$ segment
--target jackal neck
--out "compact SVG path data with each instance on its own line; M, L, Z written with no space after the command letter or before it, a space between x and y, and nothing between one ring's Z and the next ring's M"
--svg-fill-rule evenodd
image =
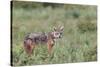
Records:
M54 41L55 38L53 32L49 32L48 35L48 39L53 39Z

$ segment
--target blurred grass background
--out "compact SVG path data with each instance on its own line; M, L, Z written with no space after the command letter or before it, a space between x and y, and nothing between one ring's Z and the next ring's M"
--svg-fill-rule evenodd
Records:
M11 9L12 7L12 49L12 62L11 62L14 66L25 65L29 65L46 64L50 64L67 63L82 62L97 61L97 6L93 5L84 5L66 4L48 3L31 2L17 1L12 1L11 4L12 4ZM32 32L48 32L53 30L53 26L57 26L59 25L64 25L64 27L63 38L60 39L56 42L54 47L53 48L52 53L49 57L47 50L46 45L43 46L39 45L36 47L34 52L31 57L27 57L29 56L24 52L23 45L23 41L26 34Z

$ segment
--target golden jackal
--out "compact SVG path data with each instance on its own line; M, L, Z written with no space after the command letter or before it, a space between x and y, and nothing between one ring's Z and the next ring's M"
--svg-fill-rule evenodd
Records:
M46 43L47 45L48 51L50 54L53 46L54 46L55 40L62 37L63 28L65 27L61 26L57 28L54 28L54 30L50 32L46 33L41 32L35 33L31 33L26 36L24 40L24 46L26 53L29 53L27 54L31 55L33 50L38 43Z

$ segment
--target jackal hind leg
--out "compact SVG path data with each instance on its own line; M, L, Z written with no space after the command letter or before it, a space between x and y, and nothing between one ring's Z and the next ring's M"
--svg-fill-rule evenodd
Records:
M29 56L31 55L33 50L34 46L32 42L33 41L29 39L29 40L26 41L24 45L25 51Z

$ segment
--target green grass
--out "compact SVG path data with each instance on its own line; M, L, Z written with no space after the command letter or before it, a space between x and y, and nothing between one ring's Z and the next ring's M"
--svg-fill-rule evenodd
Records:
M14 8L12 12L13 14L12 31L12 35L13 37L12 42L13 49L12 47L13 56L12 60L13 60L12 64L15 66L24 65L29 65L46 64L50 64L67 63L83 62L96 61L97 59L97 36L96 23L97 25L96 18L96 7L94 6L90 6L92 7L86 7L86 9L74 8L76 9L70 9L60 8L60 7L52 9L51 7L39 8L34 8L29 10L23 9L22 8L18 9ZM57 26L58 25L64 25L64 27L63 38L57 40L53 48L51 55L48 55L47 49L45 44L44 46L39 45L36 47L31 57L27 57L29 56L24 52L23 45L23 41L26 34L32 32L48 32L53 30L53 26Z

